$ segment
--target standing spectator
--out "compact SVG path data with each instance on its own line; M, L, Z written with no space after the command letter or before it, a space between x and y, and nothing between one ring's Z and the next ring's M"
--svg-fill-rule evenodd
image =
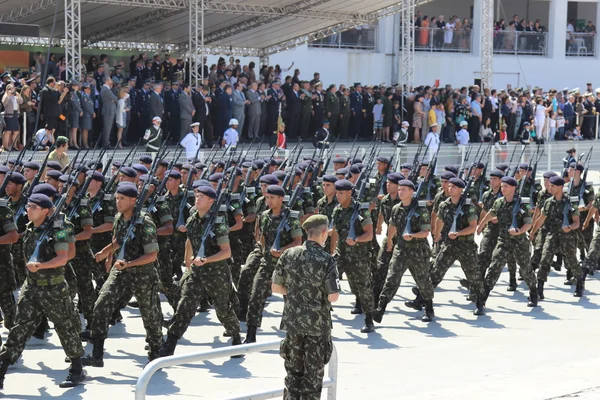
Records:
M481 94L477 93L472 93L471 98L471 111L472 115L469 121L469 129L470 139L473 143L479 141L479 132L482 120Z
M452 47L454 32L456 26L455 22L456 18L454 15L443 27L444 31L444 48L450 48Z
M81 131L82 141L82 145L84 149L89 149L88 138L89 132L92 128L92 121L95 117L94 106L94 102L91 96L92 86L86 82L82 84L83 90L81 94L81 104L83 113L80 118L79 125Z
M286 94L287 112L287 120L286 122L287 130L286 136L291 140L298 138L301 113L301 98L304 94L300 94L300 89L298 84L294 83L290 92L289 93L289 98ZM341 107L340 105L340 113L341 111Z
M110 136L116 116L117 110L117 103L118 99L112 91L113 82L111 78L105 78L100 94L102 101L102 109L103 127L101 141L101 146L108 148L110 145Z
M21 104L23 104L23 100L19 93L18 94L13 84L8 84L6 90L2 98L2 103L4 107L4 116L6 127L2 135L2 142L4 149L10 149L13 145L21 151L22 146L20 142L19 109Z
M431 32L429 28L429 21L427 16L425 15L418 30L419 33L418 44L421 47L425 47L429 46L430 40L430 36Z
M29 138L34 134L35 125L37 116L36 109L36 101L32 90L30 86L26 85L21 89L21 97L23 101L20 108L21 114L24 119L24 123L22 125L25 130L27 134L25 139L27 144Z
M150 93L149 102L149 112L151 117L153 118L157 116L163 119L164 113L164 103L161 94L163 87L163 83L155 83L153 89L154 90Z
M182 91L178 98L179 110L180 110L179 117L179 131L178 142L187 134L192 123L195 115L197 111L194 106L191 94L191 87L187 84L184 83ZM176 132L171 132L172 137L174 137ZM202 101L204 99L201 97Z
M175 144L179 142L183 135L179 136L181 132L180 123L180 118L181 110L179 100L180 93L178 80L171 83L171 89L164 92L164 111L166 115L167 121L162 127L167 127L165 135L170 137L170 141ZM190 117L188 125L192 123Z
M253 81L250 86L245 95L248 102L248 108L247 112L248 120L248 138L252 140L260 136L260 132L259 130L262 111L261 108L262 101L258 92L258 87L257 83Z
M383 134L383 109L382 98L378 96L376 103L373 107L373 116L374 124L373 129L376 135L377 140L382 140Z
M245 121L246 105L250 103L242 91L243 87L242 83L237 82L233 85L235 90L234 90L232 95L233 105L233 111L232 109L233 118L237 119L239 123L239 132L243 131Z
M55 89L56 82L54 77L50 77L46 79L46 85L40 92L40 97L41 117L47 126L51 129L53 134L57 128L59 113L58 99L59 95Z
M57 83L57 90L60 96L58 100L59 112L59 116L57 124L56 134L58 135L67 136L66 130L67 126L66 122L68 115L68 113L70 98L69 94L70 90L62 80Z
M121 88L119 91L117 105L116 121L117 129L117 139L118 147L122 149L123 147L122 142L122 138L123 132L127 125L128 119L127 114L130 110L127 106L127 102L129 95L126 88Z
M456 142L459 147L463 146L463 147L468 145L469 143L469 134L468 129L467 131L469 125L467 121L461 121L459 125L460 129L459 130L456 134Z
M415 97L414 108L413 121L412 125L414 129L414 139L413 143L421 143L421 130L423 126L422 122L425 115L422 104L423 104L423 96L420 94Z
M218 123L217 127L216 136L218 143L221 143L221 139L224 133L228 126L229 121L232 119L233 115L232 87L228 84L225 88L225 92L219 95L218 94L216 107L217 113L217 119Z
M238 127L239 125L237 119L233 118L229 122L229 129L226 130L223 135L222 144L221 142L222 147L229 147L230 150L235 149L238 143L239 139Z
M70 127L69 137L70 147L71 147L77 150L79 149L79 139L77 135L80 126L79 124L80 118L83 114L80 96L79 94L80 86L79 82L71 82L70 105L68 111L68 120Z

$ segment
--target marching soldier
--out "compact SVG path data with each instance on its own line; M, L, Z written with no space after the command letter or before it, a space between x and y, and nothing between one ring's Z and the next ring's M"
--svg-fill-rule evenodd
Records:
M17 283L15 277L15 270L12 263L11 244L16 243L19 238L13 212L9 206L8 200L4 199L0 199L0 292L0 305L4 318L3 324L8 329L12 328L15 319L16 307L16 302L13 293L17 288Z

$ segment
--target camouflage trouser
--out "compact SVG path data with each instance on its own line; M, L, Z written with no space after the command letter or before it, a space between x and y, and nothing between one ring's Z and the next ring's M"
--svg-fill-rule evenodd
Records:
M15 273L15 277L17 281L19 287L25 282L27 274L26 267L26 262L24 256L22 239L19 239L19 241L11 245L11 252L13 259L13 265Z
M9 330L12 326L14 321L16 310L16 301L13 293L17 286L15 278L15 271L11 259L11 255L7 246L2 246L3 250L0 251L0 255L3 259L0 265L0 308L4 316L4 326Z
M231 277L229 269L226 265L211 266L211 263L201 267L193 267L185 272L181 280L181 297L177 305L175 313L171 319L169 329L169 333L180 339L187 329L202 299L201 293L203 287L210 299L211 298L218 318L228 332L235 336L239 335L240 329L239 322L230 302L230 295Z
M263 254L259 245L257 244L247 257L244 265L240 272L240 276L237 285L237 292L239 300L242 305L242 313L246 307L251 294L254 278L259 268Z
M356 249L346 249L345 254L341 255L338 248L334 256L338 266L344 266L351 289L354 295L358 297L365 315L371 315L374 310L374 305L372 281L372 271L370 267L371 256L368 250L369 247L364 245L359 247L355 245Z
M531 258L531 264L534 269L538 268L541 261L542 256L542 252L546 238L547 234L547 230L543 226L537 233L534 240L533 245L534 248L532 257Z
M159 312L159 308L156 303L158 299L158 279L156 270L153 264L152 265L133 267L120 271L114 268L110 271L109 276L102 288L94 307L94 316L91 328L91 337L96 338L107 338L109 322L113 313L119 306L121 301L129 292L134 294L139 304L139 308L146 334L146 341L150 346L150 351L158 351L162 344L162 332L161 323L162 317Z
M427 245L422 245L402 244L401 246L397 245L394 248L393 254L389 265L389 269L380 298L381 302L388 302L392 300L396 293L400 285L403 276L408 268L422 296L426 300L432 300L434 295L434 289L430 277L428 267L431 255L431 251Z
M481 272L482 276L485 275L486 271L490 264L495 247L496 248L498 237L498 232L486 229L483 233L481 241L479 245L479 250L478 254L477 265Z
M246 316L246 324L249 326L253 326L260 327L262 320L262 313L264 309L267 297L268 297L271 289L272 277L277 260L274 259L271 263L267 263L264 259L260 262L260 266L254 278Z
M81 301L82 313L89 325L93 317L93 310L96 299L97 298L92 281L92 265L96 262L91 256L90 248L75 251L76 255L70 262L75 274L77 287L77 291L80 301Z
M471 240L462 240L459 238L455 240L448 239L440 246L440 250L435 260L435 264L431 273L431 279L433 287L436 288L442 281L447 271L455 261L459 261L462 269L470 285L472 292L478 300L484 299L483 280L481 271L477 266L477 246L475 242Z
M581 226L577 231L578 241L577 246L579 250L579 255L580 259L584 259L590 250L590 246L593 236L594 228L594 224L593 219L589 225L588 225L587 229L583 230Z
M283 400L317 400L321 398L322 385L324 373L324 367L329 361L331 357L333 349L332 341L330 336L312 336L288 332L280 345L280 355L284 360L286 372L284 393Z
M171 273L181 277L182 274L182 266L184 259L185 245L186 239L186 235L184 234L175 233L175 234L171 236L170 244L169 245L171 253Z
M82 325L77 303L76 299L77 293L77 278L73 268L70 260L65 266L65 274L64 272L65 279L68 285L68 290L70 295L74 310L72 323L74 327L80 331L82 330Z
M159 249L157 264L156 266L160 283L160 289L173 309L175 309L180 297L180 289L173 279L173 274L172 265L170 261L170 252L168 247Z
M15 363L21 355L26 343L39 325L44 314L51 321L67 356L71 358L83 357L84 351L79 336L79 332L72 324L72 315L74 311L66 282L51 286L36 286L28 282L23 285L19 296L14 324L9 333L7 340L0 353L0 359L7 360L11 363Z
M566 233L561 231L559 232L548 232L543 248L540 265L537 276L537 279L546 282L554 256L557 252L557 250L563 255L565 264L567 268L572 274L572 276L578 279L582 276L582 270L576 257L577 243L577 232L572 232Z
M234 283L239 281L241 267L245 259L242 256L242 246L241 239L239 233L235 232L229 235L231 252L232 257L230 258L229 263L230 268L233 280Z
M242 263L245 261L250 253L254 248L255 243L254 236L254 222L250 223L244 223L242 230L240 231L241 249L241 257Z
M491 258L491 262L484 280L484 288L486 292L486 297L494 287L508 258L513 257L520 268L520 274L530 289L535 291L537 287L535 274L531 266L531 246L529 240L523 235L516 238L506 239L500 238L494 251Z
M373 271L373 293L374 301L377 302L382 291L388 272L388 268L393 252L388 252L386 249L387 237L384 237L383 244L379 249L377 256L377 263L376 267Z
M583 266L589 271L593 271L598 268L598 262L600 259L600 225L596 230L596 232L590 245L590 249L585 260L584 261Z

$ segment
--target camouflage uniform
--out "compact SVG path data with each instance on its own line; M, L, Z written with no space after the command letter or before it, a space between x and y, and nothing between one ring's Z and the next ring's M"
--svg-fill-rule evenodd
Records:
M34 273L27 271L28 275L19 296L14 324L9 333L7 340L0 353L0 358L14 364L21 354L28 340L41 322L43 314L53 323L66 355L71 359L81 357L84 353L79 335L78 329L72 325L74 310L64 276L64 267L40 270ZM56 224L52 228L49 236L50 240L43 243L40 247L39 262L46 262L56 257L56 251L68 251L68 232ZM38 238L46 228L48 221L37 228L32 223L28 223L23 236L24 258L29 259L34 252Z
M239 279L241 266L244 261L242 257L242 236L243 229L230 233L229 236L230 241L231 253L232 255L229 261L229 266L233 278L233 282L237 282ZM230 198L229 207L226 214L228 226L231 228L235 223L235 217L239 215L243 217L244 213L239 201L240 197L240 193L231 193Z
M120 301L129 293L133 293L139 304L139 308L146 334L146 341L149 345L149 353L158 352L162 343L161 321L162 317L158 311L160 307L156 305L159 282L155 265L152 263L144 265L127 268L120 271L113 267L110 272L107 280L103 286L94 307L94 316L91 328L91 337L95 339L106 339L108 332L109 322L113 313L119 305ZM156 227L149 215L142 213L140 219L136 222L135 237L127 243L124 257L126 261L135 260L144 254L148 254L160 250L157 242ZM113 230L113 237L120 246L127 231L130 221L126 221L120 213L116 215ZM116 261L120 250L116 250L112 260Z
M276 237L278 228L285 208L282 208L280 215L274 216L271 210L264 211L261 215L259 221L260 233L264 241L263 254L260 266L254 278L253 284L246 317L246 322L248 326L261 327L262 315L266 300L270 292L272 276L277 260L273 256L270 251ZM281 246L282 248L288 245L296 238L302 236L302 231L300 227L299 221L292 213L288 221L289 229L285 229L281 234Z
M170 206L174 225L174 232L170 239L169 245L170 249L170 256L172 272L181 277L181 267L183 263L184 253L185 248L186 234L177 230L177 224L179 221L179 210L182 197L186 194L187 190L180 188L179 192L174 197L170 192L166 194L165 198L169 205ZM183 220L184 224L189 217L191 205L189 204L190 194L194 192L188 192L187 195L188 199L188 203L183 212Z
M372 280L372 271L370 268L370 242L362 243L357 243L353 246L347 246L346 241L350 227L350 222L355 204L357 200L352 199L350 206L344 209L339 203L334 209L332 217L333 222L333 226L338 235L337 246L335 252L335 257L337 265L344 266L352 292L356 295L366 316L369 317L374 312L374 306ZM354 228L358 237L364 233L363 228L372 225L371 214L368 209L362 208L359 212L359 216L356 220Z
M24 258L22 237L20 237L18 241L11 245L11 252L13 256L13 267L15 272L15 276L18 286L21 286L24 282L26 278L26 262ZM16 216L17 212L27 203L27 199L23 196L16 202L12 202L9 197L9 206L15 215L15 222L19 234L21 234L25 231L28 220L27 213L23 212L17 219Z
M199 266L192 265L184 274L181 280L181 298L177 304L176 311L170 322L169 335L181 338L192 320L201 301L203 288L212 300L217 316L227 331L233 336L239 336L240 329L238 320L230 302L230 297L231 274L226 260L220 261ZM229 230L226 223L222 217L217 217L216 223L213 227L214 236L208 238L205 244L205 255L208 257L218 253L221 245L229 243ZM191 242L193 254L197 254L201 244L201 238L204 232L206 220L196 210L186 222L188 240Z
M387 239L387 231L383 238L382 244L377 255L377 266L373 273L373 286L374 300L377 302L383 288L388 272L388 266L392 257L393 252L388 252L386 247ZM399 198L392 199L390 195L386 194L379 203L379 212L383 217L383 222L389 227L393 207L400 202ZM394 245L396 242L396 238L394 238Z
M580 227L576 230L577 234L578 242L577 246L580 253L580 259L583 260L589 251L591 242L593 237L594 227L594 222L592 219L586 230L583 229L583 223L587 217L589 211L580 211ZM595 195L593 185L590 183L586 184L586 185L582 199L585 206L594 201ZM570 188L571 196L578 196L580 192L582 182L580 180L580 185L576 186L573 184ZM579 204L574 204L574 207L579 207Z
M559 201L552 197L546 201L541 211L546 218L544 224L548 229L542 252L540 267L537 275L538 281L546 282L554 256L558 249L563 256L565 264L574 277L578 279L582 276L582 271L576 257L577 243L577 231L570 231L566 233L562 231L564 211L564 206L570 206L569 199L565 196ZM579 211L574 207L569 214L569 223L572 223L572 217L579 216Z
M4 316L4 325L8 330L13 326L16 310L16 301L13 292L17 287L10 248L10 245L0 245L0 307ZM3 199L0 202L0 237L18 229L14 221L13 211L9 208L7 200Z
M431 275L431 281L435 289L443 279L447 271L454 262L458 260L477 300L482 301L484 293L483 288L483 283L481 271L477 267L477 245L474 240L474 235L460 236L453 240L448 237L457 209L457 205L452 202L451 197L440 204L438 217L444 224L441 234L443 242L440 247L439 252L435 259L435 263ZM474 205L468 204L463 204L463 215L458 219L456 230L459 231L468 227L470 222L478 218Z
M526 234L522 234L517 236L510 235L509 230L511 228L513 220L513 211L515 204L515 198L510 203L503 197L496 200L489 212L493 216L498 218L498 222L496 228L498 232L497 244L492 254L491 263L484 281L484 286L487 297L495 285L507 260L509 254L513 254L520 268L520 274L523 278L528 286L531 293L537 293L536 278L530 263L531 246ZM531 215L528 213L525 205L521 204L520 210L517 219L517 226L520 227L532 223Z
M108 223L113 223L115 214L117 213L115 201L113 195L100 190L94 198L90 198L89 203L92 211L93 225L95 227ZM105 232L98 234L94 234L90 241L90 245L94 254L100 251L111 242L111 232ZM94 267L93 273L96 280L100 279L103 281L107 278L108 274L102 263L96 263L94 259L93 267Z
M282 318L281 329L286 330L286 336L280 346L280 355L284 359L287 375L285 379L284 399L320 399L324 370L324 365L328 363L333 350L331 335L332 324L330 312L331 306L327 295L340 292L339 279L333 257L322 249L318 243L308 240L303 245L289 249L280 257L273 275L273 283L285 287L287 292Z
M384 286L379 299L380 303L386 304L393 299L400 285L403 274L408 269L413 277L424 300L429 301L433 299L434 291L429 274L428 265L431 255L431 251L427 239L413 239L409 241L404 240L402 236L406 228L408 214L411 206L405 207L401 202L393 207L391 214L390 224L396 227L397 231L393 253ZM425 205L419 205L411 219L411 233L431 230L429 213Z
M239 233L241 244L241 248L240 267L247 258L254 246L254 231L255 221L251 222L244 222L243 227ZM255 192L256 188L250 184L246 190L246 195L242 208L244 217L254 214L256 215ZM243 190L244 183L241 183L239 193ZM238 280L233 281L237 284Z
M432 204L430 215L434 212L437 214L439 213L439 207L441 203L445 201L448 197L441 188L437 193L434 198L433 205ZM442 243L433 243L432 256L435 260L435 258L439 252L440 247ZM430 264L430 269L434 268L433 267L433 260ZM429 206L428 209L429 211Z
M600 225L597 225L593 239L590 246L589 251L583 265L588 271L593 271L597 268L600 257ZM593 207L600 210L600 193L597 193L594 199Z
M317 202L316 208L318 209L319 214L327 216L328 220L331 221L334 208L339 204L335 195L334 195L331 203L327 202L327 198L324 194ZM331 246L331 236L328 236L324 249L329 250Z
M531 260L531 264L533 269L537 269L541 260L542 251L547 234L548 229L546 225L543 225L537 232L533 243L534 247L533 254ZM536 206L537 209L541 210L546 200L553 197L546 189L543 189L538 195Z

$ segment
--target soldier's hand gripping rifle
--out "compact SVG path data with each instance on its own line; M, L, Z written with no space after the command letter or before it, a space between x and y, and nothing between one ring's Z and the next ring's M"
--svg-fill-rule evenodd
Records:
M359 189L355 193L355 202L353 206L353 211L350 220L349 231L347 237L355 241L356 241L357 237L355 226L355 224L359 216L360 210L364 208L368 208L368 204L363 204L360 202L362 198L364 198L367 186L369 183L369 178L371 170L373 166L373 159L368 165L364 167L357 181L357 185L359 185Z
M200 244L196 257L202 259L206 259L205 248L206 240L210 237L214 237L213 227L217 221L219 212L221 207L225 200L226 194L224 190L222 190L224 182L221 180L218 185L217 191L218 195L209 212L205 223L203 232L201 237Z

